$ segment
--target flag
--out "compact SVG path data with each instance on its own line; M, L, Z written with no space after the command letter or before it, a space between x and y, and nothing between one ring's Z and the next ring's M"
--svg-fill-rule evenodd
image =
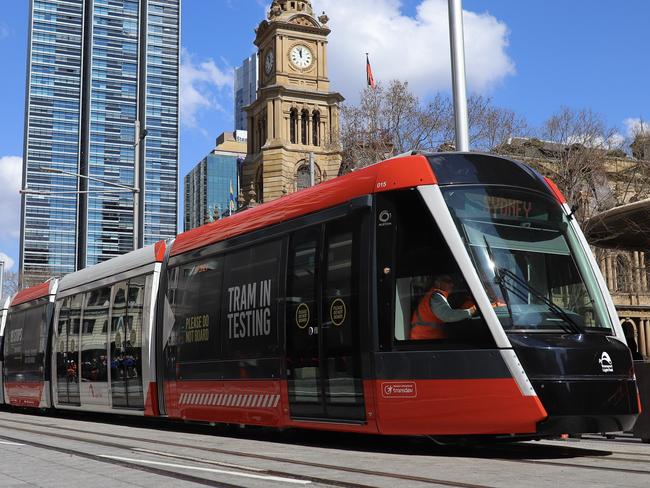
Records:
M367 82L368 86L374 89L376 86L372 70L369 59L368 53L366 53L367 59Z
M236 211L236 206L235 197L234 193L232 180L230 180L230 184L229 191L230 189L229 204L229 212L231 216L233 214L232 213Z

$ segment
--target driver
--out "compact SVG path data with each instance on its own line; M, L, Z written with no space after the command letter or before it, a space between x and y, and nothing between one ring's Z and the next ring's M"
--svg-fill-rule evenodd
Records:
M446 335L443 324L459 322L469 319L477 313L476 305L472 305L468 308L455 309L450 306L448 299L456 286L452 276L444 274L437 277L434 281L433 287L424 295L412 317L411 323L410 340L445 339Z

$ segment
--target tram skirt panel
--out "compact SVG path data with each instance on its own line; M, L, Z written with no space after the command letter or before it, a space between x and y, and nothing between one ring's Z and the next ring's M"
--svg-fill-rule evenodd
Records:
M45 385L43 381L28 381L24 382L9 382L5 383L5 389L7 396L6 403L12 406L23 407L31 407L35 408L46 407L50 405L44 405L43 396Z
M524 434L535 433L537 424L546 418L547 414L537 396L523 396L514 379L453 380L423 380L409 381L377 380L375 384L379 429L382 434L403 435L467 435Z
M283 420L282 386L280 381L178 381L173 384L169 381L166 385L165 392L170 417L180 418L186 420L223 423L232 423L254 425L279 426Z

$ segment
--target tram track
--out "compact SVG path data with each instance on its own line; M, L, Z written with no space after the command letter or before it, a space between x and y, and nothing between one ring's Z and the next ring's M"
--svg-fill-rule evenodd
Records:
M403 481L410 481L436 485L464 488L488 488L480 485L416 476L382 472L335 465L290 459L210 447L200 447L187 444L151 439L144 439L116 434L109 434L79 429L47 426L51 429L110 437L116 439L134 441L184 449L191 449L218 454L247 458L262 461L269 461L312 468L325 469L354 474L373 476L384 478L390 478ZM588 470L612 472L624 474L650 475L650 470L646 470L588 464L579 464L557 461L526 459L512 459L513 450L496 445L491 447L495 455L491 458L500 461L521 464L542 465L565 468L574 468L582 470ZM615 458L610 455L603 457L580 455L579 459L602 461L604 458L612 461L627 461L627 458ZM0 425L4 422L11 422L39 427L43 427L41 423L16 420L0 419ZM555 445L553 448L557 451L566 451L572 447ZM339 484L334 486L348 486L352 488L359 488L360 485L351 484L343 485ZM475 457L471 451L465 453L465 457ZM575 457L572 452L567 452L565 457ZM110 444L111 447L125 447L119 444ZM274 472L275 475L289 475L288 473ZM646 455L642 453L628 453L632 455ZM324 483L325 480L320 480L314 482ZM28 431L34 433L41 433L38 431ZM640 459L636 462L647 462ZM70 439L83 441L83 439Z
M406 481L457 488L494 488L490 486L474 484L457 481L391 473L289 459L214 448L200 447L165 441L132 437L85 430L56 427L34 422L0 419L0 426L14 431L62 439L113 448L185 460L200 464L232 467L232 463L222 463L211 460L181 456L157 451L125 446L121 444L59 433L54 433L8 425L6 423L15 423L56 430L61 430L145 443L174 447L255 459L330 470L346 473ZM96 461L119 465L125 467L208 486L243 488L243 485L229 484L140 464L131 460L121 461L121 457L97 455L12 437L0 433L0 439L73 455ZM238 469L251 470L262 475L287 478L329 486L344 488L372 488L376 486L273 470L261 470L237 465Z

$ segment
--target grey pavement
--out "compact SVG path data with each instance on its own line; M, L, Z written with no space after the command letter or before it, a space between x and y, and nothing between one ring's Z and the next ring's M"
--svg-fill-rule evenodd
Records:
M255 429L233 430L203 426L139 421L107 416L85 420L80 415L57 417L3 410L0 414L0 487L154 487L231 486L254 487L281 486L373 486L390 488L435 486L524 487L571 486L607 487L649 487L650 483L650 446L631 439L611 440L593 438L507 444L479 447L442 447L424 439L398 437L392 438L301 431L281 432Z

